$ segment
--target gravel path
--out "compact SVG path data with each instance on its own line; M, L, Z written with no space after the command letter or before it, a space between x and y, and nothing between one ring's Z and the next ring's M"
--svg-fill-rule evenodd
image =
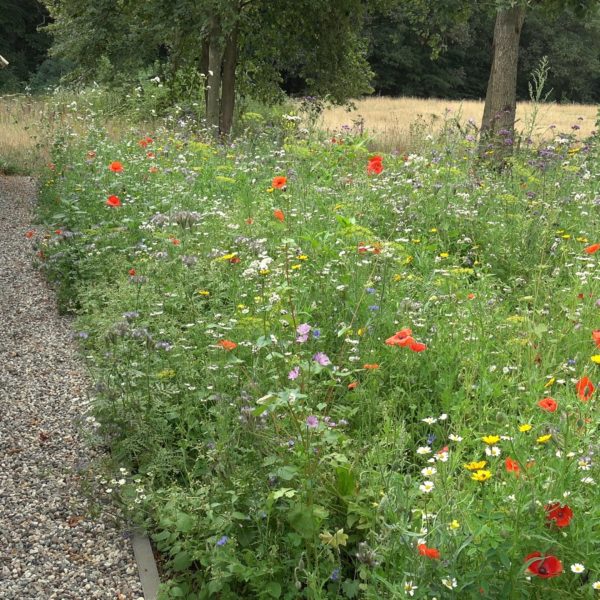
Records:
M80 473L92 457L78 436L77 425L86 406L86 377L71 339L69 319L58 316L51 291L31 264L31 243L25 236L33 215L35 184L29 177L0 177L0 600L76 600L98 599L127 600L143 598L129 536L115 528L109 515L91 516L80 488Z

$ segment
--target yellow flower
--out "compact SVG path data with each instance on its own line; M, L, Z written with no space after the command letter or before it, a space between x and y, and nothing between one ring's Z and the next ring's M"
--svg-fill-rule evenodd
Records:
M210 292L206 290L199 290L197 293L202 296L209 296L210 294Z
M552 434L546 434L537 438L537 443L542 444L547 442L552 438Z
M417 244L421 243L421 240L417 238L418 239L411 239L411 241L412 243Z
M258 271L261 276L265 276L269 274L270 272L270 270L268 269L262 269Z
M518 428L520 432L527 432L531 430L532 429L532 425L530 424L521 424L523 425L519 425Z
M448 528L451 530L457 530L459 527L460 529L460 522L459 524L458 520L454 519L449 523Z
M481 438L483 442L489 445L493 445L499 442L500 441L500 437L496 435L489 435Z
M428 231L431 233L436 233L438 231L437 228L432 228Z
M447 252L443 252L439 254L440 258L447 258L449 257L449 253Z
M488 461L482 460L484 461L475 461L465 464L464 466L467 470L474 471L478 471L482 469L486 466L487 462Z
M176 372L172 369L165 369L157 373L157 376L161 379L168 379L172 378L176 376Z
M596 364L600 364L600 354L596 355L591 356L591 361L595 363Z
M491 478L492 476L491 472L487 470L479 470L477 471L471 475L471 478L476 481L483 482Z
M588 238L584 237L578 237L577 236L576 241L584 243L586 243L588 242Z
M302 265L300 264L295 264L291 266L292 271L293 270L297 270L301 269Z
M551 386L555 383L556 379L555 377L551 377L548 382L544 385L544 388L547 388Z
M332 546L333 548L337 548L340 546L346 546L347 541L349 536L345 534L343 529L339 529L337 532L332 535L327 530L319 535L320 538L324 544Z
M304 254L297 256L298 260L300 260L304 261L308 259L308 256Z
M226 261L230 260L236 256L238 254L234 252L235 253L229 253L215 259L215 260L220 261Z

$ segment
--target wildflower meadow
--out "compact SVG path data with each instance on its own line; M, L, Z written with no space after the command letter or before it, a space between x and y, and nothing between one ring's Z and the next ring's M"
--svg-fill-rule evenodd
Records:
M62 309L76 315L76 336L94 383L87 419L93 444L110 450L110 458L89 472L88 487L99 503L117 502L134 523L148 531L160 562L163 599L393 599L404 598L579 599L600 597L600 395L600 146L598 135L580 141L565 132L539 145L522 143L502 171L479 158L475 131L449 126L421 139L409 154L369 151L368 139L347 129L332 137L304 128L293 113L265 121L260 115L245 116L245 133L230 143L217 143L184 118L109 136L95 119L83 114L56 139L41 191L39 225L27 234L39 264L57 288Z

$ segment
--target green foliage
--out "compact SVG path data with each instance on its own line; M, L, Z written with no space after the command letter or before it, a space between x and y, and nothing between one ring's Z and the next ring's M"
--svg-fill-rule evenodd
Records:
M592 329L597 329L598 255L589 250L600 227L594 176L599 167L598 139L579 144L563 133L550 147L518 150L506 175L479 167L475 141L451 126L437 139L424 137L420 153L371 159L360 136L329 141L298 129L292 114L282 119L278 130L256 111L244 124L248 133L229 146L209 143L181 123L130 132L116 143L82 110L76 136L68 130L55 146L54 170L44 183L41 210L48 229L37 237L42 268L61 285L77 313L78 337L95 379L94 412L97 443L111 445L111 458L96 493L118 501L133 519L147 527L165 564L162 598L367 599L481 597L481 590L491 598L589 598L600 561L598 545L597 393L584 403L574 384L584 376L598 380ZM565 572L549 580L528 573L526 556L535 551L559 556ZM568 504L575 517L561 528L548 517L550 503ZM538 400L551 394L560 405L556 412L543 411ZM570 564L584 563L587 576L572 573ZM484 459L478 473L463 466ZM109 195L119 196L119 206L106 205ZM272 178L286 176L285 187Z
M0 52L9 62L9 67L0 70L0 92L8 92L21 91L29 78L45 58L51 40L47 33L40 33L36 29L44 23L49 15L41 3L36 0L4 0L0 12Z

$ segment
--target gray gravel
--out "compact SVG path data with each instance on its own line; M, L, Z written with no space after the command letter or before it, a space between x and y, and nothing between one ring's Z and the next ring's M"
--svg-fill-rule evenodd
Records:
M78 424L86 407L86 377L72 340L69 320L57 314L52 292L32 265L32 241L24 237L32 218L36 186L30 178L0 177L0 600L75 600L96 599L129 600L143 597L128 533L116 528L114 516L105 509L99 516L90 514L89 505L81 490L81 467L93 459L91 451L86 449L78 433Z

